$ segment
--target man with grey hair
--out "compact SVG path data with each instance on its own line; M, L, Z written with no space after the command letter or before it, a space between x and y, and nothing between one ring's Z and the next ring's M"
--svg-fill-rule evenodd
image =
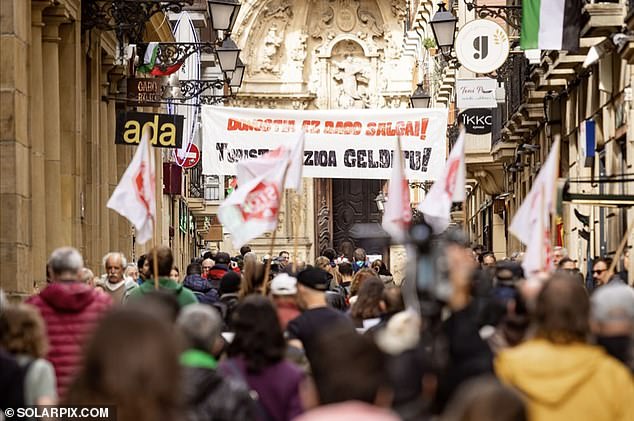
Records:
M213 354L223 344L220 336L223 325L222 319L215 309L207 305L197 303L186 306L182 309L176 323L186 342L187 350L180 355L180 362L184 369L184 388L185 404L188 409L187 420L192 421L217 419L222 420L229 419L239 421L255 420L254 404L251 399L246 385L231 379L224 378L216 371L217 361Z
M137 288L137 284L134 280L124 277L124 271L127 265L127 261L124 255L119 252L108 252L103 258L103 265L106 273L97 286L101 288L112 297L114 303L124 303L132 291Z
M568 252L566 248L560 246L556 246L553 250L553 261L554 267L558 267L559 263L563 258L568 257Z
M100 293L87 284L81 281L81 272L83 268L83 260L80 254L76 249L69 247L62 247L52 252L47 265L51 281L40 293L29 298L26 302L38 308L45 322L49 340L50 348L47 358L54 366L57 379L58 395L63 398L67 387L80 365L81 350L86 339L90 334L103 313L111 306L112 300L108 295Z
M597 289L591 297L591 308L590 325L598 345L604 348L606 352L623 363L634 372L634 291L631 287L621 284L609 284L604 287Z

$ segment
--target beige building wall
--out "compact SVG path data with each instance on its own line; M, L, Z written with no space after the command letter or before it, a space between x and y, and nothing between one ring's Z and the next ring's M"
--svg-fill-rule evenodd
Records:
M80 0L7 0L0 3L0 201L0 286L11 298L22 299L44 284L46 259L54 248L64 245L75 246L83 254L86 265L96 273L102 273L101 258L108 251L117 250L132 257L132 230L128 221L106 207L106 203L131 159L135 148L114 145L116 103L111 97L117 93L117 83L125 73L114 61L116 43L112 32L82 32ZM152 31L151 26L158 28L162 21L157 15L151 20L149 35L157 39L170 40L169 28ZM161 243L167 243L170 237L165 232L173 215L165 214L158 222ZM161 189L161 152L157 150L157 188ZM158 204L159 214L163 215L162 201ZM148 247L136 249L136 257ZM184 253L180 249L175 251L180 257ZM166 199L159 191L158 197Z

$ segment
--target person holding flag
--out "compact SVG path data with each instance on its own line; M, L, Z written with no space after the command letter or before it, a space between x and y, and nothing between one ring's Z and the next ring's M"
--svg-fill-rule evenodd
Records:
M382 227L393 239L397 243L403 243L412 220L412 213L410 205L410 196L408 180L406 179L403 164L401 142L400 135L397 140L397 148L394 155L394 161L392 169L392 173L388 188L388 194L382 221Z

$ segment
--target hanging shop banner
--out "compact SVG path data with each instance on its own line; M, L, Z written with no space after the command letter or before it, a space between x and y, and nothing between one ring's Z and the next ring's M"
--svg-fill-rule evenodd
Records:
M135 78L131 77L127 79L127 98L132 101L134 106L158 106L162 98L162 81L158 78Z
M446 149L447 109L314 110L310 111L256 109L203 106L202 111L203 139L203 173L209 175L235 175L235 163L243 159L254 158L282 145L290 146L298 139L297 132L302 130L306 133L303 176L311 178L389 179L398 134L401 138L407 179L411 181L435 180L442 172L445 163Z
M459 122L465 127L466 133L478 135L491 133L492 129L492 109L468 109L461 112L458 117Z
M142 133L145 128L149 129L151 133L150 142L153 147L168 148L177 148L181 146L183 133L183 115L177 115L160 114L152 113L130 112L122 111L117 115L115 139L115 144L132 145L136 145L140 143Z
M510 50L510 46L508 36L502 27L497 23L491 20L483 19L475 19L462 26L456 38L455 45L456 54L460 63L468 70L475 73L484 74L493 72L502 66L507 60Z
M496 91L498 87L497 80L490 78L475 78L473 79L458 79L456 82L456 87L457 107L462 110L470 108L497 108Z

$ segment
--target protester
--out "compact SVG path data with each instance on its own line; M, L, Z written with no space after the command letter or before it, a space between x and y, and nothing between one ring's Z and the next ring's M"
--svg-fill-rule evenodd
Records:
M99 285L112 299L114 304L124 303L130 295L138 286L134 280L124 276L124 269L127 265L126 257L121 253L117 252L109 252L103 258L103 265L106 272L105 279L101 281Z
M608 356L599 348L585 343L589 332L589 299L583 286L568 278L555 277L545 284L538 297L534 314L536 326L535 337L522 344L499 353L495 362L495 370L501 380L515 388L527 399L531 421L554 420L609 420L614 421L634 419L634 382L630 372L616 360Z
M591 296L591 318L590 325L598 346L603 347L606 352L623 363L634 372L634 291L630 286L615 284L605 288L600 288Z
M289 263L290 259L290 255L289 252L285 251L281 251L278 256L278 261L280 266L280 270L282 271L286 268Z
M339 311L343 312L347 312L349 308L348 304L346 301L346 296L338 292L332 291L326 291L325 296L326 302L328 306Z
M213 266L214 266L214 262L211 258L207 258L202 260L201 267L202 265L202 270L201 274L203 278L208 279L209 273Z
M214 288L217 289L219 288L220 280L224 275L226 273L231 270L238 271L237 267L234 268L230 267L231 261L230 254L223 252L218 252L214 257L215 265L208 271L207 277L211 282Z
M336 251L332 248L327 248L325 249L324 249L321 255L329 259L330 265L330 266L334 267L335 265L335 261L337 257L337 255Z
M178 283L180 283L180 272L178 267L174 265L170 271L170 273L169 278Z
M56 381L54 368L50 362L44 359L48 348L48 342L43 319L35 307L25 304L19 304L5 307L0 314L0 346L13 355L24 372L23 388L25 405L52 405L57 402Z
M124 278L134 280L136 283L139 277L139 270L136 264L134 263L128 263L125 268L124 274Z
M311 362L313 371L314 385L308 385L304 401L308 412L296 419L299 421L344 421L353 420L376 421L396 421L400 418L388 409L391 402L391 395L385 361L385 357L371 339L358 335L354 331L335 327L330 329L315 343L315 357ZM341 348L341 344L345 344L345 351Z
M187 268L187 275L183 282L183 286L190 289L194 294L199 302L211 305L219 301L219 295L217 290L213 286L211 282L206 278L202 276L202 272L201 265L197 263L190 263Z
M617 275L612 274L609 269L612 263L612 259L608 257L602 257L594 259L593 264L592 275L594 283L595 288L601 287L605 285L612 284L625 284L624 280L623 280Z
M137 280L138 285L142 284L145 280L150 278L150 268L147 259L147 254L146 256L145 254L140 256L137 262L137 267L139 272L139 276Z
M178 347L173 328L162 319L133 308L119 308L104 317L84 351L82 367L69 390L63 405L92 405L99 406L112 405L116 407L116 417L118 421L171 421L183 419L181 415L181 394L176 392L180 390L181 380L181 373L178 362Z
M382 280L386 287L393 286L395 285L393 276L387 268L385 264L380 258L372 262L371 267L376 273L381 280Z
M352 323L344 314L327 306L325 295L329 285L331 277L329 273L317 268L308 268L297 274L298 304L302 310L302 314L289 322L287 326L287 332L290 344L296 347L304 349L308 360L313 361L315 342L322 332L331 330L338 325L343 325L352 330Z
M181 307L197 302L196 297L192 291L186 287L173 281L169 276L173 263L173 257L171 249L165 246L158 246L149 253L147 259L151 269L151 278L144 281L144 283L130 293L130 299L135 299L155 290L154 271L154 257L156 254L158 270L158 282L159 290L173 293L176 296Z
M350 296L350 290L353 279L353 271L352 264L348 262L342 262L338 264L337 269L341 276L341 285L345 290L346 296Z
M568 252L566 248L560 246L555 246L557 247L554 247L552 256L553 262L554 267L558 267L562 259L568 257Z
M338 260L347 261L351 263L353 262L353 257L355 249L354 243L349 240L345 240L340 243L339 249L339 256Z
M246 254L252 251L250 247L251 246L245 245L240 248L240 255L244 258Z
M384 286L383 281L376 277L372 277L364 282L359 291L358 298L351 308L351 316L354 323L355 327L367 329L374 326L380 322L382 316L386 310L386 305L383 300Z
M354 304L357 299L357 295L363 283L368 279L376 277L376 273L372 269L368 268L363 268L356 272L354 275L352 282L350 286L350 304Z
M494 268L497 262L497 260L495 256L492 252L487 252L481 255L481 259L482 267L485 268Z
M257 421L266 421L272 419L278 421L290 421L303 412L298 389L304 377L301 370L291 363L284 360L286 346L274 307L269 300L261 296L253 295L244 299L234 313L233 324L236 334L227 350L228 359L222 362L219 369L224 375L245 382L258 396Z
M183 377L183 392L188 413L187 421L210 421L219 420L252 421L255 416L248 388L238 382L225 379L216 370L218 363L213 354L222 340L220 335L223 325L223 321L217 311L210 307L200 304L193 304L184 308L177 321L177 326L185 340L187 349L180 355L180 364L184 368Z
M219 295L220 293L220 302L225 308L225 313L224 320L226 326L229 326L232 319L232 315L239 302L239 294L242 283L242 276L235 272L229 270L222 278L220 282Z
M490 376L484 376L465 383L459 390L448 406L440 421L524 421L528 420L527 408L520 396L510 388L504 386L496 379Z
M566 256L560 259L556 266L558 268L556 269L567 270L572 271L577 270L576 263L570 258Z
M358 248L354 250L352 263L353 265L353 270L355 273L364 268L368 268L368 265L366 251L362 248Z
M255 254L250 252L245 255L243 281L239 295L242 298L252 294L262 294L265 290L267 285L264 279L265 269L265 265L256 261L256 257Z
M109 295L100 293L91 287L79 281L80 272L84 265L82 257L76 249L68 247L64 247L54 250L48 261L51 283L37 295L31 297L25 301L38 308L46 326L50 348L46 358L54 365L57 382L57 390L60 397L64 396L67 387L79 364L80 351L87 337L92 331L96 323L111 305L112 301Z
M301 315L297 303L297 280L286 273L282 273L277 275L272 281L271 286L271 297L276 309L280 325L283 331L286 330L288 322Z

